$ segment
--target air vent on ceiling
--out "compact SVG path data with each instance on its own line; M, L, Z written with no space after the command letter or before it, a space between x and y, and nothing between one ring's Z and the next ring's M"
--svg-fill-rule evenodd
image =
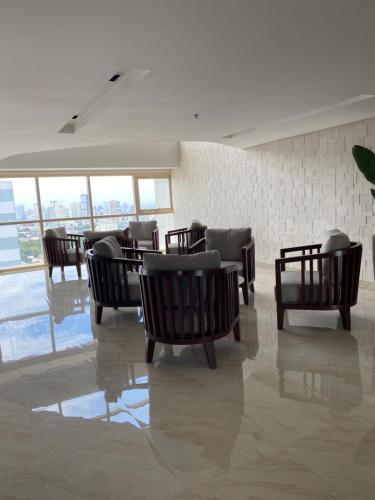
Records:
M117 73L113 75L109 80L109 81L114 82L120 78L121 74L122 73Z
M108 80L106 82L98 93L87 102L78 113L74 114L70 120L59 130L59 133L73 134L92 119L96 115L130 87L148 74L149 70L138 69L134 69L126 72L117 72Z

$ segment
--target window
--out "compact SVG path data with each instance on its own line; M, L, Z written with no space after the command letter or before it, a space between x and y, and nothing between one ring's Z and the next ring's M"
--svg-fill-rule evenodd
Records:
M93 212L95 216L122 214L131 214L135 213L133 186L133 181L132 176L96 176L90 178L92 202L93 206Z
M90 213L89 203L87 189L87 179L84 177L41 177L39 180L39 185L43 218L46 219L58 219L69 218L88 217Z
M165 232L172 228L172 204L170 180L169 174L159 173L152 175L150 173L138 175L121 174L113 175L68 175L49 176L44 174L39 177L34 175L15 177L0 178L0 271L21 266L44 265L44 259L41 236L47 228L61 226L66 228L67 233L78 234L91 229L101 230L126 229L130 220L144 220L157 219L160 233L160 245L163 246Z
M171 205L170 192L170 185L169 178L139 178L138 180L139 202L141 211L150 211L164 209L170 209Z

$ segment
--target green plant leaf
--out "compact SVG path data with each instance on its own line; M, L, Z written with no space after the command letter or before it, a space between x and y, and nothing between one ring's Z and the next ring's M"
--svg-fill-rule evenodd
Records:
M352 149L352 153L355 161L359 169L362 173L366 179L374 185L375 185L375 153L370 150L370 149L363 147L359 145L354 145Z

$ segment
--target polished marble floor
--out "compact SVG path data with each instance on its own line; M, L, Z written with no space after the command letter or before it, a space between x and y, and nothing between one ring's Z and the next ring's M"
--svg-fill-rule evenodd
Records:
M276 326L272 271L260 268L257 273L256 292L250 306L241 305L242 343L235 343L231 336L217 342L218 370L208 370L201 347L167 348L157 346L154 365L144 363L144 338L141 309L104 310L102 326L93 325L87 279L77 280L74 269L67 269L64 280L56 269L52 281L41 271L0 276L0 499L103 500L121 499L194 500L375 499L375 292L373 287L361 288L358 305L352 310L352 334L341 330L337 313L289 312L284 332L278 334Z

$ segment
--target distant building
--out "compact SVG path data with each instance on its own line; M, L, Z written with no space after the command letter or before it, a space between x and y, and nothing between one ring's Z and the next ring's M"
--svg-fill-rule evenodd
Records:
M88 216L89 214L89 204L88 195L86 194L81 194L80 197L81 211L81 215L84 216Z
M86 214L82 213L82 203L78 202L72 202L70 205L71 217L81 217L81 215L85 215Z
M11 226L0 226L0 267L9 267L21 264L21 259L16 225ZM13 186L11 181L0 181L0 221L3 222L16 220L16 209L14 199Z

